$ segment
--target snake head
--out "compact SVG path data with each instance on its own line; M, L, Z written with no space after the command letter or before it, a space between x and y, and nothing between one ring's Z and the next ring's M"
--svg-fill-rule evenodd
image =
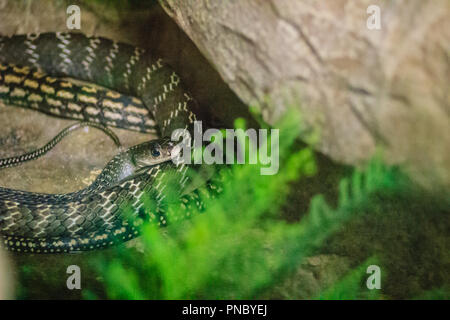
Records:
M168 138L163 138L161 139L153 140L140 145L133 152L133 156L135 164L138 168L146 167L172 160L173 157L176 157L179 152L179 147L176 146L175 143Z

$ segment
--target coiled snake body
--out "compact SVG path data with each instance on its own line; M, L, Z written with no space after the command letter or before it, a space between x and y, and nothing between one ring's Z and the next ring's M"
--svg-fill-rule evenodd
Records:
M10 37L0 37L0 100L8 104L34 109L54 116L91 122L143 132L158 132L163 137L169 137L174 129L184 128L190 130L196 117L193 111L196 103L183 88L177 74L164 64L162 60L139 48L97 37L89 37L76 33L46 33L38 35L17 35ZM91 186L78 192L66 194L41 194L9 189L0 187L0 233L3 237L5 246L13 251L43 253L88 250L104 247L133 238L138 234L137 228L125 220L121 208L124 204L131 206L134 216L144 215L146 219L164 225L167 219L163 210L155 209L151 212L143 212L142 196L150 192L158 200L164 197L164 186L161 182L165 175L173 173L181 183L187 170L186 166L175 167L171 161L166 161L174 145L165 138L158 143L149 142L133 147L114 158ZM103 87L70 80L65 77L91 82ZM158 150L157 155L151 153L156 145Z

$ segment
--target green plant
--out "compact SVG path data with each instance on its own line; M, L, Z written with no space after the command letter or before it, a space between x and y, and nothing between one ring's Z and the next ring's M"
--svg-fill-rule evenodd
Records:
M289 191L290 182L315 174L316 168L312 150L308 147L296 152L292 147L298 133L300 120L297 114L291 113L280 124L280 170L277 175L267 176L259 175L259 165L237 165L221 172L222 192L215 198L203 197L204 211L188 205L193 219L184 222L172 224L163 231L152 225L144 223L140 240L141 251L119 248L115 260L101 259L96 265L104 276L107 293L110 298L139 299L172 299L197 298L216 299L233 298L238 299L255 298L289 273L320 246L327 237L363 208L370 205L372 195L378 192L391 193L400 188L397 170L385 167L379 160L372 161L364 171L358 170L348 179L341 181L339 188L339 202L336 208L331 208L321 195L314 197L307 215L298 223L288 224L280 217L279 213ZM168 212L180 210L179 206L173 207L169 205Z
M368 266L375 264L377 265L380 263L375 259L368 259L364 263L348 272L345 276L330 287L322 291L317 298L321 300L344 300L367 299L379 299L380 297L379 290L371 290L363 289L367 275L366 271Z

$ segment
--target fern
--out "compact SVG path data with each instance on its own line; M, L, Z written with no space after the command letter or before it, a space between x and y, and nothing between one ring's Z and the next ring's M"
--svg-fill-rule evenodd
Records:
M104 260L97 264L104 275L108 295L112 298L137 299L231 298L242 299L255 298L290 272L318 248L323 241L363 207L369 205L371 195L377 192L394 192L398 187L395 171L382 165L379 160L372 161L364 171L356 170L350 179L343 180L339 186L339 202L336 208L331 208L320 194L312 199L309 212L300 223L288 224L277 215L289 191L289 182L315 174L316 170L312 149L307 148L294 152L292 146L298 133L298 124L300 120L296 114L291 114L281 122L280 152L282 165L278 174L271 176L259 175L259 166L244 165L222 172L223 192L215 199L204 198L205 212L191 207L193 219L171 225L164 232L152 225L144 224L140 241L142 253L128 250L118 250L116 260L112 263ZM171 213L176 215L178 208L168 207Z

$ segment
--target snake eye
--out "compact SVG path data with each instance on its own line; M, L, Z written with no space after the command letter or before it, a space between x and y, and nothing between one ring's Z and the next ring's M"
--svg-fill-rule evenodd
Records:
M159 157L161 153L160 154L159 147L158 145L157 145L153 147L151 151L151 155L154 157Z

